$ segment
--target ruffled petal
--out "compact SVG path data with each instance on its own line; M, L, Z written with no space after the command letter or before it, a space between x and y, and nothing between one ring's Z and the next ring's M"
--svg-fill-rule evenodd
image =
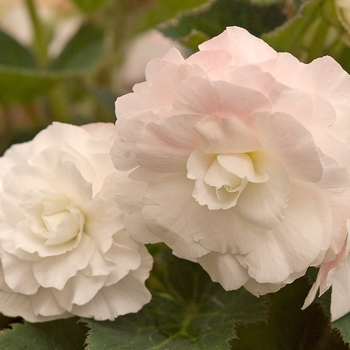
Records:
M288 175L282 163L273 157L268 156L258 152L251 155L255 168L259 174L268 174L268 180L261 183L248 183L246 187L242 192L234 209L239 216L251 224L264 229L271 229L281 222L284 216L284 212L288 204L290 192L290 183Z
M225 290L235 290L239 288L243 285L249 280L249 276L246 269L239 263L233 254L228 253L224 254L220 254L212 252L202 257L196 259L200 264L206 271L214 282L218 282L222 285Z
M193 128L196 123L202 119L202 117L187 115L180 115L182 116L171 117L164 119L158 123L149 123L144 129L137 144L136 153L136 159L138 164L155 172L174 172L185 171L187 159L190 154L200 143L199 138Z

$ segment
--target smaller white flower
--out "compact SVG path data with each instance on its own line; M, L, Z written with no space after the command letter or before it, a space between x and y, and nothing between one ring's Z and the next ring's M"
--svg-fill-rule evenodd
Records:
M96 123L81 127L65 124L55 123L39 133L31 142L12 146L0 159L0 312L9 316L20 316L32 323L73 316L92 317L98 320L113 319L120 315L137 311L150 300L150 294L144 284L152 264L152 259L145 247L132 239L124 227L122 215L114 200L114 187L121 174L114 169L109 155L109 151L115 137L116 130L113 124Z

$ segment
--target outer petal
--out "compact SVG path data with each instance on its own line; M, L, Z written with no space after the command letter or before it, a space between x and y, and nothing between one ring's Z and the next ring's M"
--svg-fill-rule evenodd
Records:
M225 253L227 254L220 254L212 252L197 259L200 264L208 273L214 282L218 282L222 285L224 289L229 290L235 290L239 288L247 282L250 278L247 271L237 260L233 254Z
M261 149L262 145L254 133L242 122L237 118L223 118L212 116L213 117L208 117L197 123L194 128L198 133L201 139L203 151L209 154L232 153L241 153L255 151Z
M212 211L203 206L199 206L191 195L193 188L193 182L184 178L180 175L155 176L150 183L145 199L145 206L142 212L144 218L150 231L164 240L178 255L191 259L202 256L211 251L223 253L230 252L234 253L238 252L245 254L258 246L264 239L266 232L244 221L231 210L224 210ZM173 215L168 215L169 211Z
M312 136L310 132L304 127L294 118L290 115L279 113L270 114L266 113L256 113L249 118L249 123L252 127L264 148L265 152L279 159L287 168L290 175L304 181L317 182L321 180L323 173L323 168L320 160L319 153Z
M236 257L241 264L247 266L249 274L259 283L276 283L283 282L288 276L294 272L299 272L304 270L313 263L323 245L324 234L331 231L331 213L324 198L319 192L299 183L292 183L290 199L283 221L266 235L264 243L245 256Z
M179 99L174 101L174 109L183 113L191 113L208 116L217 115L228 118L236 117L245 120L251 114L258 111L271 111L271 107L269 99L259 92L254 90L228 83L224 81L212 81L204 77L194 76L183 81L179 86L178 93ZM194 85L196 88L192 89Z
M218 36L206 42L202 43L199 47L201 51L221 49L226 49L231 55L233 63L237 65L247 64L245 62L254 63L258 63L277 56L277 53L262 40L252 36L249 32L242 28L238 27L228 27L227 30Z

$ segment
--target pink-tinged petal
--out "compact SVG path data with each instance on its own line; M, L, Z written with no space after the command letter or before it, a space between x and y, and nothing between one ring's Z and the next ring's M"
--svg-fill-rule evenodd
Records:
M146 204L142 211L142 215L149 231L174 250L176 254L190 259L208 253L208 251L195 241L193 241L192 232L194 230L193 225L189 220L187 209L189 209L188 199L197 206L197 204L190 194L190 200L187 196L193 187L192 182L176 175L165 175L161 177L161 182L157 180L158 176L155 176L145 196L145 200ZM172 216L164 214L171 208ZM195 221L201 219L196 215ZM174 185L169 189L168 184ZM183 196L184 192L187 195Z
M325 260L321 265L318 272L316 280L313 284L304 302L303 309L307 307L312 303L315 298L317 292L319 289L319 294L320 296L326 292L332 285L335 280L338 280L338 273L341 279L339 280L341 284L346 286L346 282L348 278L342 279L343 274L342 270L345 265L345 272L348 268L346 266L349 255L350 247L350 241L347 236L343 245L341 251L337 254L333 260L329 261ZM349 221L348 224L349 227Z
M212 116L213 117L208 117L198 122L194 127L201 139L203 151L208 154L231 153L240 153L249 152L261 149L262 147L261 143L252 131L243 123L237 118L223 118Z
M248 290L249 292L258 297L264 295L268 293L272 293L276 292L282 288L287 284L291 283L298 278L304 276L306 272L306 269L300 272L295 272L289 275L283 282L279 283L260 283L251 278L250 278L244 286L244 288Z
M332 321L336 320L350 312L350 259L348 256L341 268L337 272L335 278L332 284L331 305L331 311Z
M259 92L268 98L271 104L272 108L275 112L276 105L279 101L281 95L283 96L286 92L290 92L292 90L284 85L279 83L271 74L262 70L261 67L253 64L251 64L244 66L236 67L227 71L227 68L224 74L224 80L232 84L250 89Z
M166 115L169 115L169 108L167 107L157 108L156 112L152 110L140 111L136 118L135 116L130 117L122 114L117 114L118 119L116 123L119 135L122 135L122 138L117 138L112 147L110 152L115 168L119 170L129 170L137 166L134 154L137 142L145 125L151 122L156 122ZM131 98L131 106L133 102Z
M150 231L166 242L178 255L191 259L202 256L211 251L223 253L230 252L234 253L238 252L245 254L261 244L266 234L264 230L259 229L241 219L232 209L224 210L210 210L205 206L200 206L191 195L193 188L193 182L179 175L158 175L151 180L145 199L145 206L142 212L144 218Z
M212 51L199 51L190 56L186 61L187 63L200 66L206 73L208 77L214 80L226 80L225 74L227 74L227 70L230 69L231 57L227 51L223 50L214 50Z
M179 84L178 93L179 98L174 101L174 109L182 113L190 113L209 116L216 115L227 118L231 118L235 117L244 121L250 114L260 111L271 111L271 105L269 99L257 91L240 86L223 81L211 81L207 78L198 76L194 76L183 81Z
M279 53L277 58L261 64L263 70L270 72L278 81L286 85L295 89L309 91L318 95L326 100L331 102L338 115L348 115L348 111L350 106L350 100L347 92L350 88L350 77L335 60L328 56L318 58L308 64L302 64L294 57L288 53ZM293 74L289 74L292 70Z
M185 172L187 160L190 154L200 143L198 135L194 130L194 125L203 118L202 117L189 115L183 115L166 118L157 123L149 123L143 131L137 144L136 153L136 159L138 164L155 172Z
M296 90L282 86L276 85L272 92L271 91L274 112L279 112L291 115L294 118L307 128L310 127L311 131L316 126L324 128L324 127L328 128L333 124L336 119L336 112L332 104L315 93L304 91Z
M348 167L343 166L339 166L339 164L333 159L327 156L320 151L319 154L320 158L323 168L323 175L321 180L317 184L318 187L331 189L334 188L349 188L350 182L349 172Z
M35 294L38 290L40 286L33 274L32 266L32 262L24 261L19 259L15 256L8 254L3 254L1 258L2 267L4 274L4 279L9 288L13 291L17 293L21 293L26 295L30 295Z
M233 26L234 27L228 27L223 33L218 36L213 38L210 40L199 45L199 51L223 49L227 50L231 55L232 59L232 63L239 65L246 64L247 62L252 63L259 63L279 55L271 47L262 40L252 35L246 30L242 28Z
M323 249L326 253L323 261L315 262L315 265L319 265L323 262L328 262L333 260L343 251L345 243L349 244L350 248L350 241L348 237L350 230L350 222L348 219L349 215L350 201L350 187L345 191L328 191L324 193L325 196L329 202L330 207L332 215L332 230L328 236L325 231L325 241L323 247Z
M331 214L327 203L321 193L317 190L300 182L292 182L288 206L285 211L285 215L282 222L277 226L266 234L264 242L258 247L250 253L245 256L238 256L237 259L243 264L247 264L249 275L260 283L280 283L287 279L289 275L295 272L301 272L311 265L321 250L323 245L324 235L329 233L331 229Z
M173 65L168 65L162 69L154 79L150 88L150 92L155 101L157 101L159 106L171 106L178 95L179 85L184 81L194 76L197 77L205 77L206 75L202 68L197 65L190 65L186 63L177 66Z
M206 271L214 282L218 282L222 285L225 290L235 290L239 288L243 285L249 280L249 276L246 269L239 263L233 254L228 253L222 254L212 252L208 254L196 259L200 264Z
M254 280L254 279L249 279L246 284L245 282L244 288L246 289L252 294L258 297L262 295L264 295L268 293L274 293L276 292L285 286L285 284L283 283L270 284L266 283L259 283Z
M63 255L49 257L33 262L33 272L36 279L40 285L46 288L50 288L50 287L62 290L69 279L77 273L77 271L84 269L88 264L95 248L92 240L84 234L77 248ZM60 275L60 279L56 277Z
M283 219L288 202L290 193L290 184L288 175L282 163L277 159L258 152L251 155L255 168L258 173L268 175L268 180L261 183L248 183L244 190L239 197L237 205L233 210L243 219L251 224L263 229L271 229L280 223Z
M266 113L256 113L249 118L249 123L261 142L266 153L277 158L287 167L288 171L292 176L304 181L313 182L317 182L321 180L323 172L323 168L320 160L318 151L311 133L292 116L282 113L276 113L272 114Z
M165 54L163 58L155 58L150 61L149 62L146 67L145 73L146 79L149 84L151 84L153 80L157 75L165 66L170 64L179 65L183 63L185 61L179 50L174 47L175 48L172 48Z

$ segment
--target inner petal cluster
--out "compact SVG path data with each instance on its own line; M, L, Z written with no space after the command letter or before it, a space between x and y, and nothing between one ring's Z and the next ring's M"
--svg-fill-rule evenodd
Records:
M23 211L25 217L24 224L25 228L24 232L30 233L32 244L37 246L35 251L40 252L46 246L60 245L65 244L67 249L71 249L80 239L84 228L85 218L82 212L67 196L59 194L52 193L46 190L42 190L38 192L32 191L20 205Z
M193 151L188 160L187 167L187 178L195 180L195 188L192 194L195 199L202 205L207 205L209 209L217 210L220 209L228 209L234 207L237 203L241 194L245 189L249 183L265 183L270 177L265 173L261 173L257 171L252 158L249 153L209 154L205 154L202 150L198 149Z

